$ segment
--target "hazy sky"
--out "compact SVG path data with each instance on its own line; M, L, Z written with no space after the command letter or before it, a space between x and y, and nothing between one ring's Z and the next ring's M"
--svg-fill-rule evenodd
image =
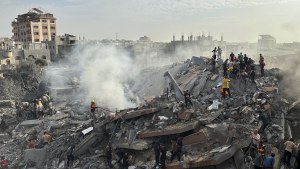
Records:
M209 31L214 38L220 39L221 34L224 33L224 39L228 41L245 41L256 42L259 34L270 34L277 38L277 42L285 42L300 41L300 0L0 0L1 13L0 18L0 37L6 36L12 36L11 29L11 23L16 16L26 12L31 8L38 7L54 14L57 19L57 34L61 34L68 33L81 36L83 35L88 39L94 39L115 38L115 33L118 33L120 39L130 39L135 40L144 35L151 37L155 41L171 41L174 32L178 40L182 33L186 35L192 33L196 35L203 32L207 35Z

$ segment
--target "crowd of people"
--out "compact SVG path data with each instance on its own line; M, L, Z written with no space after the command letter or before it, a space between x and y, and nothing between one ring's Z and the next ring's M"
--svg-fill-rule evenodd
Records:
M53 114L52 98L50 96L48 91L40 98L35 99L30 102L17 102L16 105L17 113L17 117L22 120L31 120L36 119L43 118L45 114L49 115Z

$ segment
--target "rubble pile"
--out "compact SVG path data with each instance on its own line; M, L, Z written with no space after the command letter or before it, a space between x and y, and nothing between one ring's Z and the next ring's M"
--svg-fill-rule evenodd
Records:
M115 168L119 168L119 163L125 152L129 154L128 162L131 168L142 168L149 169L155 167L155 155L153 148L156 142L163 143L167 150L167 169L181 169L183 164L176 160L170 161L172 145L178 138L182 138L183 152L188 152L192 158L190 168L228 168L243 169L250 165L248 148L251 143L250 135L253 130L257 129L261 136L261 141L266 145L266 154L276 153L277 165L279 165L280 152L282 148L281 142L293 136L298 124L290 125L294 122L287 122L286 117L298 116L294 111L300 102L285 95L281 92L280 79L280 71L276 69L265 70L265 77L260 77L259 71L254 83L249 79L238 78L230 79L231 97L222 98L223 71L222 66L223 61L219 58L216 72L212 73L208 58L202 57L194 57L189 60L171 67L172 71L157 72L160 77L166 81L159 84L151 84L151 78L142 82L146 85L141 90L143 94L150 93L146 88L150 86L154 93L160 93L160 95L145 98L145 103L135 108L109 112L105 109L98 108L95 119L90 118L88 107L53 98L54 113L46 115L38 119L24 119L17 124L10 126L10 130L4 130L1 136L3 143L0 147L0 151L9 161L11 167L20 168L28 167L43 168L67 168L68 151L73 148L74 159L69 168L108 168L107 158L107 146L111 144L113 152L112 164ZM44 132L50 133L53 139L48 145L43 145L42 140ZM28 140L35 138L36 144L35 149L26 148ZM188 89L192 105L185 105L185 93ZM15 117L15 113L7 113L4 106L0 104L0 111Z

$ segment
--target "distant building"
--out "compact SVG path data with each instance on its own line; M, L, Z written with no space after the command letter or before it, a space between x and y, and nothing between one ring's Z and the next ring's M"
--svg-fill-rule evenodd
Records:
M258 39L258 45L257 43L258 50L267 50L274 49L276 46L276 40L273 36L269 35L258 35L262 38L260 39Z
M53 36L56 36L56 18L54 18L53 14L49 13L45 13L45 12L41 10L36 8L32 8L30 11L24 14L18 15L18 16L12 23L13 31L12 29L13 35L12 39L17 42L23 42L25 48L27 47L26 44L31 43L39 43L43 41L51 41Z

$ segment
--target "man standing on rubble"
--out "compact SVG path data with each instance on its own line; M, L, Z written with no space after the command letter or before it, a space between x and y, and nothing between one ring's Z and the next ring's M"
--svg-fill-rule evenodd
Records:
M234 58L235 56L233 52L231 52L230 57L230 62L234 62Z
M285 142L284 144L285 148L283 160L283 164L286 164L288 168L289 166L290 168L290 162L293 150L294 149L298 147L298 146L295 145L294 140L292 137L290 140Z
M260 142L260 135L258 134L258 130L256 129L254 129L252 133L251 131L251 136L250 136L252 140L252 143L253 147L257 148L259 146Z
M259 63L261 70L261 75L263 78L264 74L264 69L265 65L264 58L261 53L260 56Z
M183 137L178 137L176 143L176 151L172 154L171 159L172 162L175 156L177 156L177 159L180 163L181 159L180 161L182 149L183 143L182 144Z
M231 97L231 95L229 87L229 83L230 81L228 77L226 76L224 76L223 83L223 98L227 97L226 96L226 92L228 92L229 97Z
M217 50L216 46L212 51L213 55L212 57L215 59L216 59Z
M217 50L218 54L218 59L221 59L222 51L222 49L218 46Z

